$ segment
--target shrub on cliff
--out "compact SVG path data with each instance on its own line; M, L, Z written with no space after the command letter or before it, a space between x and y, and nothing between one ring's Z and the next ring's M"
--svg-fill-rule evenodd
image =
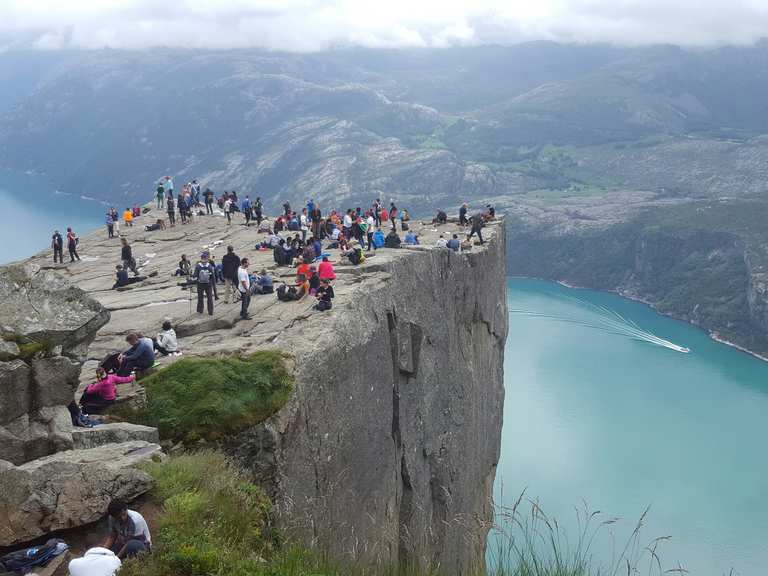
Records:
M272 351L261 351L245 357L197 358L184 358L143 380L147 398L146 405L140 413L129 415L129 419L157 427L162 438L192 442L200 439L215 440L261 422L282 407L292 391L293 379L285 365L283 354Z

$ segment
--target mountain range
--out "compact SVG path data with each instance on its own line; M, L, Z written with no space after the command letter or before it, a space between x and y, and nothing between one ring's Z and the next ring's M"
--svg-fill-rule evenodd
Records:
M264 198L269 210L287 199L298 205L310 196L325 206L366 206L376 196L426 216L439 207L454 211L460 202L493 203L507 215L510 243L509 273L540 276L622 293L649 302L660 310L695 323L754 352L768 353L768 259L764 184L768 176L768 44L692 51L668 45L636 48L537 42L520 45L408 50L345 49L311 54L276 53L262 50L198 51L194 50L13 52L0 53L0 77L7 88L0 97L0 167L43 174L59 190L115 201L149 201L158 177L173 173L179 181L195 178L217 191L232 189Z

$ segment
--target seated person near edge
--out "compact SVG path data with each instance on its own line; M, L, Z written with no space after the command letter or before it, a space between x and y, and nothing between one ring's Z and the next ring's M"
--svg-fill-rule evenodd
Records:
M139 276L129 277L128 272L122 265L118 264L116 267L116 281L112 288L115 289L146 280L148 276Z
M176 354L179 350L177 337L170 321L167 320L162 323L162 331L158 333L157 337L152 340L154 350L165 356L172 354Z
M151 340L139 337L138 333L132 332L127 335L126 340L130 345L130 348L118 356L118 360L120 364L117 374L121 376L128 376L134 369L141 370L145 370L153 366L155 361L155 355Z
M319 276L321 280L327 279L332 280L336 279L335 271L334 270L333 265L329 260L327 256L324 256L318 268Z
M274 288L273 279L269 273L264 269L262 269L257 277L255 282L253 285L253 292L257 294L270 294L274 292Z
M114 403L117 393L116 384L122 384L134 381L133 375L123 377L113 374L109 374L101 367L96 368L96 375L97 381L88 385L81 397L79 403L83 411L87 414L99 414L107 407Z
M109 534L103 546L113 551L120 560L142 553L151 552L151 536L146 521L140 513L133 510L129 510L123 502L112 501L108 507L108 528Z

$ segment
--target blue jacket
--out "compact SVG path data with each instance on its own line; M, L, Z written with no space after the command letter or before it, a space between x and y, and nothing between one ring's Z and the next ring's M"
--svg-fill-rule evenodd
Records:
M372 240L373 244L376 248L380 248L384 246L385 242L385 236L381 230L376 230L373 234Z
M241 210L244 212L250 212L251 208L252 205L250 200L248 199L244 199L241 204Z
M136 366L141 367L151 367L155 361L155 356L151 340L143 338L140 338L138 342L124 353L123 354L126 359L133 361Z

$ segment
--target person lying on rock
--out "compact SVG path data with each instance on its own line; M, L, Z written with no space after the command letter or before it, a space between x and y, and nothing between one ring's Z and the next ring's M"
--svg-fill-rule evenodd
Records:
M134 382L134 375L122 377L115 374L110 374L102 367L97 367L96 372L96 381L87 386L79 401L79 405L72 401L68 406L73 425L80 427L90 427L94 424L87 416L101 414L114 403L117 395L116 385Z
M108 507L108 535L103 547L112 550L120 560L142 553L149 553L151 549L151 536L145 519L139 512L128 509L124 503L117 501L112 501Z
M178 342L176 334L170 321L167 320L162 323L162 331L157 334L156 338L152 339L154 350L164 356L175 354L179 352Z
M137 333L133 332L127 335L126 340L131 347L117 357L121 365L116 373L120 376L129 376L133 370L146 370L152 367L156 361L151 339L141 338Z
M147 276L139 276L129 277L128 272L122 265L118 264L116 267L116 281L112 288L115 289L121 288L129 285L135 283L143 281L147 279Z

